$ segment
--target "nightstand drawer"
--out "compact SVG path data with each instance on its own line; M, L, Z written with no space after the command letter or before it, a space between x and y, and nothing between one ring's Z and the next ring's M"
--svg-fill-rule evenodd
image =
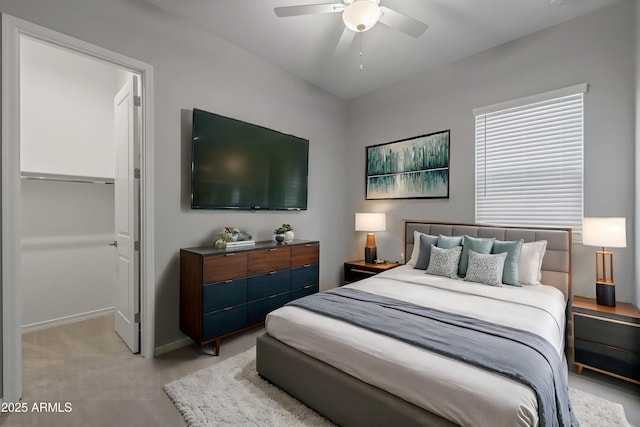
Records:
M607 319L591 317L588 315L574 313L574 322L575 340L579 339L610 346L629 351L640 353L640 326Z
M574 343L575 347L575 362L604 370L636 381L640 381L640 354L630 352L591 342L575 339Z

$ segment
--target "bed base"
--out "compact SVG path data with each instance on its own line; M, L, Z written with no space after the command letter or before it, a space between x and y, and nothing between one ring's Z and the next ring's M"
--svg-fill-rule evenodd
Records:
M256 355L256 367L260 375L340 426L387 426L391 425L412 426L456 426L452 422L425 410L381 389L368 384L329 365L294 349L265 333L257 339Z

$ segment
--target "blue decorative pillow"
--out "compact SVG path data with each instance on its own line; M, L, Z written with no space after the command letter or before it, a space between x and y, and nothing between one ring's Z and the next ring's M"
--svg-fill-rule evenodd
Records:
M502 283L514 286L522 286L519 282L519 265L523 242L523 239L515 241L503 241L495 240L491 252L492 254L507 253L503 272Z
M461 277L465 277L467 271L469 251L471 250L477 253L486 254L490 254L495 238L475 238L464 234L462 245L463 246L458 269L458 275Z
M419 248L418 257L414 267L416 269L426 270L429 265L430 260L431 256L431 246L436 244L438 240L438 237L422 234L420 235L419 243L420 247Z
M476 282L494 286L502 286L502 278L504 265L507 254L506 253L496 254L479 254L471 250L469 253L469 261L467 274L464 280Z
M463 236L447 236L440 234L438 237L437 247L447 249L453 248L462 245Z
M431 256L428 268L425 273L452 278L456 278L459 260L462 248L458 246L448 249L443 249L436 246L432 245L431 250Z

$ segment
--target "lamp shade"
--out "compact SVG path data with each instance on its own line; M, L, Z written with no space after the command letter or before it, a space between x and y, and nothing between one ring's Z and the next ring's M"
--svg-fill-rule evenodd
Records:
M585 217L583 220L582 233L583 231L583 244L591 246L612 247L626 247L626 219L623 217Z
M369 232L382 231L386 230L386 217L385 213L355 213L355 231L364 231Z
M356 0L345 8L342 14L342 17L345 24L349 29L355 32L361 32L366 31L373 27L378 21L381 15L381 11L377 1L373 0Z

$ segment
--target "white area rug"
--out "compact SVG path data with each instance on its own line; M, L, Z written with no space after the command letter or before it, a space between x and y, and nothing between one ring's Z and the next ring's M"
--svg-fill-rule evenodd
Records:
M287 426L332 426L330 422L289 395L260 378L255 369L255 346L245 352L167 384L164 389L184 417L189 426L218 426L222 425ZM581 427L628 427L622 405L612 402L575 389L570 389L570 398Z

